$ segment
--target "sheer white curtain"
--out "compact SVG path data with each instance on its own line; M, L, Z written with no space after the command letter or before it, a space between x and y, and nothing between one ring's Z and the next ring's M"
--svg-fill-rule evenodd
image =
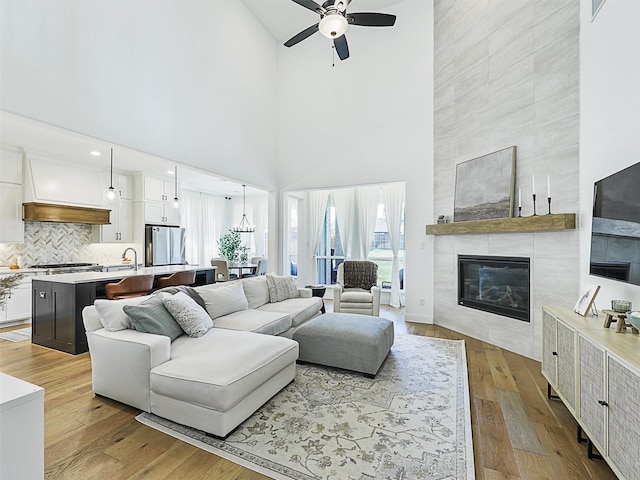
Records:
M266 232L268 225L268 197L264 195L265 196L251 197L247 199L247 209L250 214L249 221L255 225L256 231L252 234L253 240L253 253L257 256L267 257L267 251Z
M359 247L360 253L353 251L358 258L367 259L369 255L370 245L374 238L374 233L375 229L380 188L377 184L373 186L356 187L355 192L357 202L358 214Z
M353 242L355 213L355 188L342 188L333 191L336 215L336 220L340 234L345 259L351 259L353 251Z
M225 204L223 198L212 195L187 190L183 190L181 194L182 222L185 229L185 254L188 264L210 265L210 259L218 256L218 249L217 240L222 233Z
M401 307L399 272L399 260L398 255L400 246L401 228L402 217L405 193L405 188L404 183L395 183L393 184L383 185L382 189L389 235L393 255L392 272L392 286L390 296L390 305L394 307Z
M316 257L321 236L323 229L328 197L328 191L309 191L309 219L311 246L311 251L313 255L312 270L310 278L314 278L317 282L317 261Z

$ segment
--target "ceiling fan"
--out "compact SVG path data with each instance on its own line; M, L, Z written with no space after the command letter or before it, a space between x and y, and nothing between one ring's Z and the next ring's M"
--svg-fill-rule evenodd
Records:
M311 0L292 0L296 3L320 15L319 22L303 30L284 43L287 48L295 45L318 31L328 38L332 39L340 60L344 60L349 57L349 48L345 35L348 25L378 27L393 26L397 17L391 14L366 12L350 13L346 11L350 0L327 0L321 5Z

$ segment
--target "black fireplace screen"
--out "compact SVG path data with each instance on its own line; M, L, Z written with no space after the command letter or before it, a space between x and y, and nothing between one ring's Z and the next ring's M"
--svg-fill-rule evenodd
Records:
M458 255L458 273L459 277L458 300L459 305L494 313L524 321L530 321L530 258L512 257L476 256Z

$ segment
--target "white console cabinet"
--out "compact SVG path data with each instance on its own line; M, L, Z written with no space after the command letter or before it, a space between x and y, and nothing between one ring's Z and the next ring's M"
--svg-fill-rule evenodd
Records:
M630 330L617 334L614 328L603 328L603 318L583 317L566 308L558 307L543 307L543 352L542 373L574 416L580 426L620 480L640 480L640 456L637 452L640 440L640 335L632 334Z
M35 480L44 478L44 389L40 387L2 373L0 373L0 446L0 479L24 479Z

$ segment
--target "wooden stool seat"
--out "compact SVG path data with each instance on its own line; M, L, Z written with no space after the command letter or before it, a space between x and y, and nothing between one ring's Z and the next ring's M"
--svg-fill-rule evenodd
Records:
M195 283L196 271L183 271L181 272L176 272L167 277L162 277L157 280L157 288L164 288L170 286L187 285L191 285Z
M622 333L626 327L630 327L633 334L640 334L639 330L634 327L628 322L626 320L626 312L617 312L613 310L607 309L603 309L602 312L606 314L605 318L604 327L609 328L612 323L616 323L616 333Z
M110 283L105 285L105 294L107 299L114 300L147 295L148 293L153 287L154 275L131 275L133 276L126 277L117 283Z

